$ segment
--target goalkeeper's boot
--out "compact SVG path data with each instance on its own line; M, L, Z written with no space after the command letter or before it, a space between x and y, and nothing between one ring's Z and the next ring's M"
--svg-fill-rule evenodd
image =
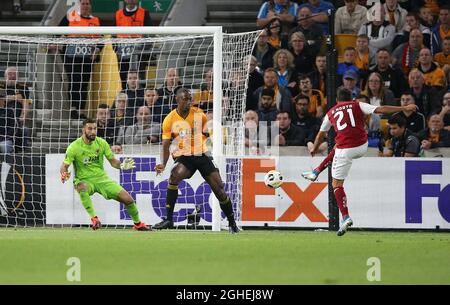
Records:
M338 231L337 234L337 236L341 236L345 234L347 232L348 228L352 226L353 224L353 223L352 219L348 216L346 216L342 222L341 226Z
M96 215L95 217L91 218L92 226L90 227L94 230L98 230L97 229L101 228L101 223Z
M152 231L151 226L144 224L146 223L141 222L137 224L135 224L133 225L133 229L139 231Z
M229 232L232 234L238 234L241 230L237 225L235 221L233 220L234 221L229 221Z
M320 173L318 171L314 170L310 171L303 172L302 174L301 174L303 178L304 178L311 181L316 181Z
M163 219L160 223L155 224L153 227L153 229L161 230L162 229L169 229L173 228L173 221L171 221L167 219Z

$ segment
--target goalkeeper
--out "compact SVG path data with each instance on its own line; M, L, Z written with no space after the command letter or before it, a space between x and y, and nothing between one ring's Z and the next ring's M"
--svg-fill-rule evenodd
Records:
M83 121L82 136L71 143L67 149L65 159L62 164L60 170L62 184L70 178L69 166L73 163L75 172L74 182L74 186L79 194L82 204L90 216L93 230L99 229L102 225L97 216L90 197L96 192L102 195L106 199L114 199L125 204L126 208L134 223L133 229L145 232L151 228L140 220L136 204L130 194L119 185L108 177L103 167L104 156L110 162L111 166L117 169L128 170L135 168L134 159L126 158L122 163L114 157L109 145L104 139L96 136L97 132L96 121L92 119L87 119Z

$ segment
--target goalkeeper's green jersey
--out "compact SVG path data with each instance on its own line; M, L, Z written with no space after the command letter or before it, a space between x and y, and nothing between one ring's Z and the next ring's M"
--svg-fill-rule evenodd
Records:
M104 158L105 157L109 160L115 157L110 148L109 144L103 139L99 137L89 144L85 143L82 137L81 137L71 143L67 149L64 163L68 165L73 163L75 172L75 179L85 179L102 177L107 176L103 166Z

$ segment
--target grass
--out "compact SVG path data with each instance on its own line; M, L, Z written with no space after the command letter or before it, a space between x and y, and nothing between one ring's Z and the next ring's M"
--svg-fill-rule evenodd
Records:
M94 231L86 229L0 229L0 284L70 284L65 277L69 268L66 264L69 257L78 257L81 262L81 284L368 284L372 283L391 284L450 284L450 233L434 233L350 232L340 238L331 232L293 231L245 231L238 235L224 233L183 231L137 232L129 230L104 230ZM372 257L379 258L381 263L381 282L371 282L367 280L368 265L367 260Z

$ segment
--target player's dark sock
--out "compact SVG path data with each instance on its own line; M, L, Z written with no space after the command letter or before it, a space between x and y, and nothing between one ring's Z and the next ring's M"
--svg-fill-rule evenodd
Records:
M95 209L94 209L92 201L88 192L86 191L80 191L79 193L80 199L86 211L87 211L91 218L95 217L96 215Z
M346 194L343 187L336 187L335 189L334 187L334 192L335 196L338 206L343 218L347 217L349 215L347 205L347 201Z
M319 173L323 172L333 160L335 153L335 148L333 148L333 149L327 156L320 164L318 167L313 170L316 171Z
M173 221L173 213L176 201L177 201L178 193L178 186L176 185L169 184L167 190L166 202L167 216L167 220L172 221Z
M220 206L222 211L223 211L229 222L235 222L234 215L231 201L229 197L227 197L227 199L223 201L220 202Z

